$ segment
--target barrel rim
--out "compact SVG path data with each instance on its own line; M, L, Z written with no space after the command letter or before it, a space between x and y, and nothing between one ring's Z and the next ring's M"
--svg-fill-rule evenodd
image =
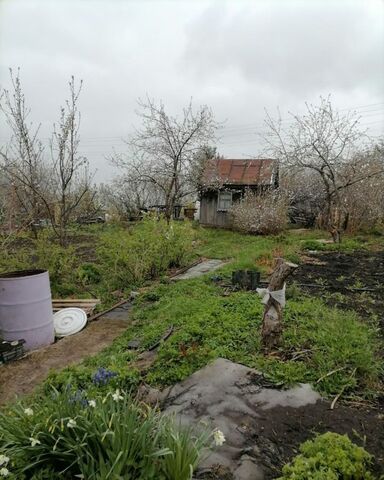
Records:
M48 271L43 269L28 269L24 270L21 270L2 273L0 273L0 281L3 280L14 280L33 277L47 273L48 273Z

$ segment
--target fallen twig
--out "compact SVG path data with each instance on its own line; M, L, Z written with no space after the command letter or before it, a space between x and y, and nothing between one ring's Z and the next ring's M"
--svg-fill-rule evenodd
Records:
M167 331L161 339L157 342L151 346L146 350L150 351L155 350L160 344L163 341L167 340L171 334L172 334L174 329L173 325L171 325Z
M338 368L329 372L318 379L316 383L320 383L321 381L337 372L345 369L347 367L342 367Z
M333 400L331 404L330 409L333 410L337 401L340 397L344 391L347 386L347 384L345 384L340 391ZM350 376L350 378L352 378L356 372L357 368L356 369L355 367Z

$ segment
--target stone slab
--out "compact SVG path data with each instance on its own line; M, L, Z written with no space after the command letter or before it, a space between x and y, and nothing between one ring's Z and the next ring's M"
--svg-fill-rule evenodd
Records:
M198 264L193 266L183 273L175 276L171 279L176 281L179 280L186 280L198 277L215 270L221 267L226 263L222 260L216 259L209 259L211 260L206 260Z

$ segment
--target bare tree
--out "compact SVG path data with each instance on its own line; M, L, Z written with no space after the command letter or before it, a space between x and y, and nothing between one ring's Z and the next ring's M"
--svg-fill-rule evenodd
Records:
M82 200L90 189L91 177L88 168L88 162L86 158L78 153L79 141L80 114L77 107L78 100L82 86L82 81L77 89L73 75L69 83L70 97L66 102L65 107L61 107L59 124L54 126L54 130L53 137L51 141L51 151L53 170L53 174L55 215L58 235L61 244L65 244L68 224L79 206Z
M17 198L24 218L30 225L35 236L37 236L37 230L36 226L49 205L46 199L46 166L44 162L44 148L38 136L40 126L35 127L28 120L30 110L26 105L25 98L21 86L19 71L15 76L10 68L10 75L13 88L13 93L3 89L0 99L0 109L4 113L6 121L12 132L12 136L8 145L0 151L2 171L8 179Z
M142 181L136 177L136 171L129 173L129 169L125 175L114 179L110 185L102 185L101 189L101 193L104 200L109 209L123 219L135 219L139 217L141 211L146 210L148 206L160 204L162 196L160 192L153 183Z
M324 214L326 228L330 231L335 242L340 242L342 234L348 224L348 213L342 198L342 192L364 180L380 174L383 170L383 164L376 170L361 168L361 164L356 161L356 152L361 149L365 136L359 125L359 118L353 111L343 114L334 109L329 98L320 98L320 104L316 106L306 104L306 113L302 115L292 115L292 122L286 129L279 117L276 121L268 113L265 122L267 126L267 133L264 137L273 156L289 166L310 171L319 176L324 190L326 208Z
M80 115L77 108L77 104L81 88L76 89L73 76L69 83L70 97L65 106L61 108L59 124L55 126L51 144L51 162L46 162L44 155L44 148L38 137L39 127L34 128L32 123L27 122L30 111L26 106L25 98L21 86L19 71L15 76L10 69L13 90L11 94L7 89L2 92L0 107L12 132L11 140L5 149L0 150L1 160L1 167L10 183L12 194L16 196L23 216L23 223L28 222L37 237L37 227L41 219L48 217L53 229L62 245L66 240L66 229L76 210L90 186L91 177L89 173L87 159L78 154Z
M127 141L130 151L128 157L115 156L112 160L116 165L128 170L131 179L146 184L152 184L161 192L165 209L165 214L168 221L172 217L174 206L195 189L193 179L196 174L194 160L194 155L199 148L213 140L217 125L214 119L212 111L206 106L201 106L195 113L191 101L183 111L181 118L171 116L167 114L162 103L157 104L148 98L145 102L139 101L141 109L139 115L142 121L142 127Z

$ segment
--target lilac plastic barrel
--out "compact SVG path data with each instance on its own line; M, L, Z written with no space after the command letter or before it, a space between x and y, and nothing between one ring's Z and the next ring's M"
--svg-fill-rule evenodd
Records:
M49 277L48 272L43 270L27 270L0 274L0 337L9 341L25 339L25 349L30 350L51 344L54 340L54 330L52 304Z

